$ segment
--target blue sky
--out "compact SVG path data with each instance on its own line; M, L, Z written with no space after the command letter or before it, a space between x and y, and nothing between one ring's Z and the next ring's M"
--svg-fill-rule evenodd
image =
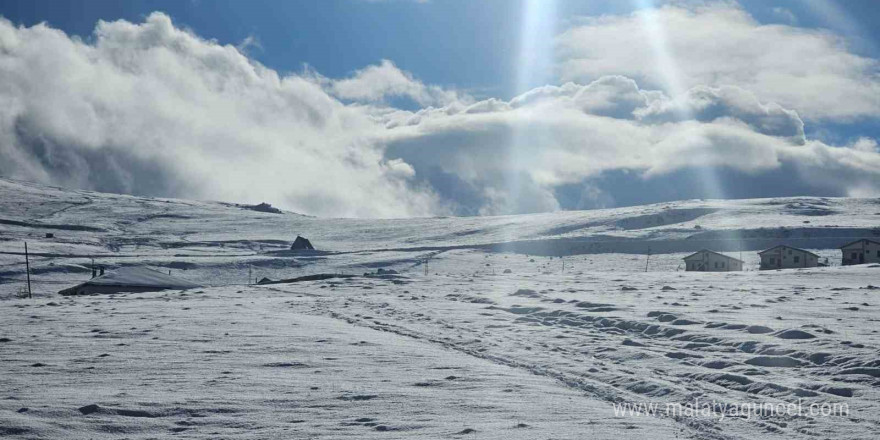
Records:
M453 86L489 96L513 97L519 91L514 77L525 1L493 0L480 1L458 0L420 2L401 0L374 1L360 0L289 1L183 0L150 1L82 0L68 1L46 0L3 1L0 13L10 21L28 26L41 22L87 39L92 35L96 21L122 19L138 23L153 11L165 11L179 25L192 29L199 35L226 44L238 44L252 36L260 45L247 50L251 57L279 71L299 71L305 63L328 77L341 77L381 59L389 59L427 83ZM800 27L829 29L848 38L855 51L876 58L880 55L880 9L873 0L829 1L859 27L827 15L824 8L808 6L827 2L793 0L772 2L753 0L739 3L760 22L789 24L789 12ZM557 26L560 30L579 17L606 14L622 14L652 4L648 2L563 1L558 3Z
M1 37L34 47L14 54L32 67L0 71L12 99L25 104L8 114L4 175L99 190L203 198L268 200L287 208L320 215L377 216L502 214L611 206L695 197L753 197L783 195L877 195L876 141L880 136L878 65L880 54L880 12L873 1L608 2L570 1L248 1L31 1L3 1L0 13L15 29ZM257 186L236 167L228 186L204 181L210 177L186 177L196 166L163 159L158 151L218 167L236 161L233 151L276 163L297 159L335 170L334 189L312 186L315 179L291 177L278 169ZM177 108L193 104L185 118L175 117L174 90L191 89L194 81L207 86ZM152 144L146 145L135 113L167 126ZM200 127L226 117L242 124L232 136L221 136ZM273 115L279 121L250 138L243 134L269 118L261 112L281 100L287 103ZM389 193L389 200L370 201L351 194L354 187ZM235 75L250 75L248 63L269 69L244 86ZM56 108L86 109L82 120L50 114ZM50 97L33 95L34 86L63 91ZM169 100L154 103L143 96L167 93ZM136 26L96 26L99 20ZM84 124L95 131L68 129L70 124ZM64 32L65 39L52 38L48 30ZM202 117L181 129L182 119ZM228 120L214 132L232 129ZM51 109L41 102L58 100Z

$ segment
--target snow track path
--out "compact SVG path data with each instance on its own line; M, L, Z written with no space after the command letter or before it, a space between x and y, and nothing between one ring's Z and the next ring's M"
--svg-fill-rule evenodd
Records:
M830 301L841 309L859 299L872 298L870 289L824 287L868 282L876 274L855 271L818 281L811 287L752 289L742 295L744 274L730 274L713 277L712 285L661 279L604 292L593 292L615 285L610 276L590 283L572 277L567 280L547 277L547 281L501 278L474 284L470 279L421 281L390 288L393 294L379 294L388 288L362 281L339 283L333 296L316 303L316 312L373 329L395 333L550 378L593 399L609 402L677 402L683 404L698 399L726 404L759 403L844 403L851 412L832 417L787 414L723 420L674 417L696 438L750 438L755 432L770 436L829 436L836 432L848 432L847 438L871 438L878 428L878 359L876 327L877 307L864 302L859 322L844 324L818 300ZM756 308L763 313L739 314L743 308ZM778 273L780 285L791 281L784 273ZM642 300L649 295L660 301L653 305ZM689 298L690 307L673 299ZM515 289L517 285L527 284L535 289ZM868 344L850 342L851 336ZM723 316L725 321L706 319Z
M432 343L312 315L320 299L259 288L243 290L213 289L200 293L135 294L126 296L5 302L0 357L4 373L0 378L0 431L4 438L257 438L523 438L645 438L675 439L679 429L670 421L659 419L632 420L612 417L610 406L549 379L441 347Z

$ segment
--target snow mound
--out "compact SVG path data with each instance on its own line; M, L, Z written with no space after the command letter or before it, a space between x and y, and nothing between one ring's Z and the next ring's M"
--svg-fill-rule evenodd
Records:
M184 289L200 287L198 284L193 283L151 269L139 267L126 267L108 273L102 276L97 277L84 284L101 285L136 286L139 287L155 287L169 289Z
M128 267L119 269L92 279L86 282L58 292L65 295L96 293L111 293L141 291L180 290L201 287L200 285L153 270L141 267Z

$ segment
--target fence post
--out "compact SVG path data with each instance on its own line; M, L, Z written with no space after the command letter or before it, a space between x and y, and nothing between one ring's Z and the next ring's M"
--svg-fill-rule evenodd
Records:
M26 264L27 282L29 298L33 299L32 298L31 284L29 270L29 255L28 251L27 242L24 242L25 251L26 259Z

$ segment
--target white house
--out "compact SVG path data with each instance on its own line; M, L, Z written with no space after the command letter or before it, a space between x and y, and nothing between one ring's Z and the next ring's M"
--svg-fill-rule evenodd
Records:
M758 253L761 259L760 268L762 270L797 268L817 267L819 263L819 257L818 255L808 251L784 245L779 245Z
M844 245L840 248L842 252L842 265L848 265L872 263L880 263L880 242L869 239L861 239Z
M704 249L683 258L686 266L686 271L708 271L712 272L739 271L743 270L743 261L714 251Z

